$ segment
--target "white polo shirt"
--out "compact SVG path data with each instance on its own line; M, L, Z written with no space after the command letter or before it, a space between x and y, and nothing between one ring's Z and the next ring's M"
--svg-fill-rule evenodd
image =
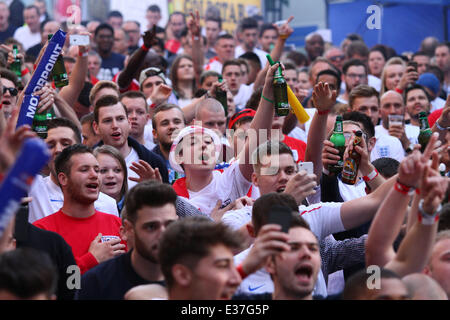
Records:
M340 211L342 203L320 203L310 206L299 206L299 210L300 214L308 223L312 232L317 236L319 242L330 234L340 232L345 230L342 221ZM264 269L261 269L245 278L240 285L236 293L258 294L268 292L273 292L273 283L268 272ZM238 229L251 220L251 215L252 207L247 206L239 210L229 211L222 217L222 221L234 229ZM325 281L321 269L312 295L327 296L327 290ZM235 264L238 265L246 258L250 248L235 256Z

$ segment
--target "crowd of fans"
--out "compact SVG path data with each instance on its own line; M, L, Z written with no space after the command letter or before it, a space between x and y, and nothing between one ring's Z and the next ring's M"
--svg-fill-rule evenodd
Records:
M349 34L339 46L330 45L316 31L305 38L305 51L294 50L284 45L293 32L290 16L283 24L273 24L258 17L243 17L233 35L223 30L219 10L211 5L203 14L172 12L164 29L158 25L162 15L157 5L150 6L145 14L149 25L124 20L121 12L111 11L106 20L72 25L52 20L42 0L25 7L0 3L0 182L7 176L25 140L36 136L34 125L15 129L24 91L48 44L49 35L61 29L67 34L62 56L70 84L58 89L50 78L47 85L35 93L40 98L36 114L46 114L44 138L52 157L33 182L17 213L0 235L0 299L107 299L120 300L185 299L288 300L333 299L412 299L447 300L450 294L450 208L447 202L450 165L450 44L426 37L416 52L399 52L380 43L369 49L359 34ZM274 110L274 76L279 69L310 118L302 124L293 112L281 117ZM355 185L347 184L329 168L356 153L360 160ZM330 139L339 119L345 138L344 159ZM432 134L426 147L419 144L419 134L425 127L418 115L425 111ZM14 61L13 45L19 46L20 76L10 70ZM90 45L70 45L72 35L89 35ZM219 101L219 93L225 92L226 104ZM270 66L265 55L269 54L276 63Z

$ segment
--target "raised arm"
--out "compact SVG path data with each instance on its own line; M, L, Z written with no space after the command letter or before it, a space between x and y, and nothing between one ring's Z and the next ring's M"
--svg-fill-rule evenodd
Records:
M191 17L187 24L190 34L192 38L192 54L193 64L195 72L196 83L198 87L200 83L200 76L203 70L204 61L203 40L201 34L200 23L200 19L198 10L196 10L196 14L190 13Z
M274 110L274 106L273 102L274 98L273 89L273 81L275 72L279 66L279 64L275 64L269 68L266 75L265 82L262 94L266 99L262 98L260 101L257 111L251 123L250 129L251 131L245 143L243 151L238 157L240 162L239 166L242 174L249 181L251 181L251 176L253 172L253 166L250 160L253 152L260 143L265 142L260 140L267 140L267 135L259 134L264 130L269 131L272 125ZM267 100L273 101L271 103Z
M87 53L90 47L84 46L78 46L79 50L79 56L77 57L75 65L69 79L69 84L61 89L59 93L61 99L65 100L66 103L70 106L74 106L77 101L80 94L84 86L85 80L87 76L88 68L88 60Z
M152 30L147 30L142 37L143 39L144 45L136 50L130 57L126 66L120 73L117 81L119 88L124 89L128 88L133 80L136 72L141 66L149 50L156 41L156 25L154 25Z
M343 225L346 230L357 227L369 221L373 218L378 209L391 190L397 180L398 175L395 175L380 186L373 192L366 196L356 199L350 201L344 202L341 208L341 217ZM437 134L433 134L427 147L422 156L428 160L431 156L432 151L436 146L437 138ZM415 185L408 185L412 187L417 187L418 183L417 180Z
M369 236L366 245L366 265L376 265L383 266L390 261L394 259L395 255L393 244L399 233L404 220L408 204L411 198L406 191L402 192L401 186L408 186L416 185L418 181L418 173L423 170L423 166L420 161L420 155L417 151L402 160L399 168L398 181L400 185L400 190L397 186L393 187L379 208L372 222L369 232Z
M286 22L286 23L281 26L274 25L278 31L278 37L274 47L270 54L274 62L275 61L279 61L283 52L286 41L291 34L293 33L293 29L288 24L295 18L291 15ZM261 63L265 63L265 67L259 72L255 80L254 85L254 90L258 89L259 87L264 85L264 80L266 76L268 68L271 66L267 61Z
M421 176L420 187L420 203L417 211L410 213L419 217L412 228L406 235L402 242L394 259L388 262L384 267L395 272L402 277L412 273L418 273L423 270L428 260L431 253L438 226L436 216L440 209L441 203L445 196L448 186L449 178L440 176L438 169L438 157L437 152L433 152L433 165L425 167Z
M305 161L311 161L314 165L314 173L316 176L316 182L320 184L320 180L322 173L322 151L324 147L324 140L326 140L326 130L328 114L336 102L337 94L336 90L331 90L328 83L319 82L319 83L315 85L312 95L313 100L318 112L315 113L308 134L308 141L305 153ZM331 146L325 148L331 148L339 152Z

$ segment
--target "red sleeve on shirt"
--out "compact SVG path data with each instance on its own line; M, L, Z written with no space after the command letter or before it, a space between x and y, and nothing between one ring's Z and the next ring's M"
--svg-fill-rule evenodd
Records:
M124 88L119 88L120 93L124 93L130 91L139 91L140 89L139 85L135 79L133 79L128 87ZM118 84L118 78L121 72L119 72L114 76L112 81Z
M438 120L442 113L443 109L444 108L442 108L433 112L428 116L428 120L430 128L432 128L436 121Z
M293 138L286 135L285 136L282 142L289 146L292 150L296 150L298 155L298 158L297 163L304 160L306 148L306 143L298 139Z
M98 263L97 259L89 252L88 252L83 255L75 258L77 264L80 268L81 274L83 274L90 269L97 265Z

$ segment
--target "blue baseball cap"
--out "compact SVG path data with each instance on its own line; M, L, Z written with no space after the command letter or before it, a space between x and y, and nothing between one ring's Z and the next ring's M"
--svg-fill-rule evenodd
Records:
M429 89L436 95L438 95L440 88L440 83L438 79L434 74L430 73L423 73L419 78L416 83L423 86L428 88Z

